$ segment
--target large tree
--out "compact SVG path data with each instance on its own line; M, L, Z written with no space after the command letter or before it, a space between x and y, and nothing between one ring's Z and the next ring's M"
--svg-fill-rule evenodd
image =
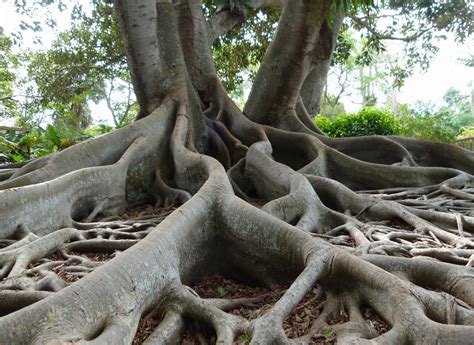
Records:
M290 343L281 325L288 314L315 287L326 300L308 335L294 341L308 342L344 307L349 318L334 328L340 343L471 343L474 332L474 279L473 154L452 145L394 137L326 138L311 121L301 98L306 82L333 41L329 33L337 22L329 0L247 0L250 6L282 6L277 29L260 66L243 113L231 101L216 74L211 52L213 38L234 26L231 19L243 10L234 1L206 21L200 0L116 0L115 5L121 28L134 88L141 110L135 123L111 133L26 164L3 167L0 171L0 266L0 342L6 344L51 343L131 344L141 320L151 313L160 321L145 343L177 343L188 318L213 327L219 344L230 344L240 334L248 334L255 344ZM267 286L293 281L287 290L271 308L251 321L224 311L253 300L203 299L190 288L200 277L218 273L246 283ZM119 217L129 202L180 206L162 221L162 216ZM360 311L367 306L388 323L388 331L379 335ZM77 253L122 251L104 264L95 256Z

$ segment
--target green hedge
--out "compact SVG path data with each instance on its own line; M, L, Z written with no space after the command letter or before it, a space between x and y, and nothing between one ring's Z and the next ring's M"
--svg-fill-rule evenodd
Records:
M385 110L373 107L365 107L355 114L349 114L340 116L331 121L329 118L322 116L316 116L315 121L316 125L329 136L334 137L348 137L355 136L378 135L390 135L399 134L403 131L400 122L394 114Z

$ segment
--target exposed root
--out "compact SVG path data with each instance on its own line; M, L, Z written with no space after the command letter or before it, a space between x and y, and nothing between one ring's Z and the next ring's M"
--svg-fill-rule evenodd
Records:
M160 223L171 211L167 209L161 210L140 208L136 210L126 210L130 214L135 213L135 217L131 218L124 212L126 218L122 220L118 219L112 222L102 221L87 223L75 223L78 229L74 228L61 229L42 237L35 235L22 227L17 231L18 235L24 237L17 241L13 240L11 244L0 251L0 292L0 313L4 315L23 308L37 302L88 275L101 265L110 260L118 253L130 247L147 236L153 227Z
M161 140L155 138L151 147L146 146L156 128L146 129L147 120L126 130L135 135L110 159L67 171L56 169L49 175L42 175L50 161L26 165L13 174L9 184L30 183L40 177L46 182L0 191L0 195L14 206L13 216L2 212L0 271L0 328L0 342L85 342L93 344L125 342L138 344L177 343L189 325L193 325L196 339L207 342L206 333L215 334L216 343L249 342L253 344L322 343L336 341L343 343L414 343L422 339L427 342L468 343L474 335L474 293L473 282L474 232L472 176L451 167L436 168L419 166L428 161L413 154L411 144L394 139L348 140L339 145L306 132L294 133L253 123L239 115L229 119L236 109L223 109L216 118L210 143L216 144L216 160L195 151L185 102L177 107L175 126L172 132L165 111L162 115L163 133L172 133L165 145L171 151L154 152ZM230 293L226 286L217 286L209 295L193 285L201 276L230 272L242 282L275 289L256 288L250 295ZM149 177L144 185L155 193L149 202L178 208L157 209L150 207L124 211L127 175L130 187L139 171ZM349 152L352 144L358 150L369 142L386 141L396 152L384 161L369 158L370 150L359 156ZM58 216L46 217L47 210L38 206L45 197L53 200L47 207L56 207ZM31 197L30 219L19 206L22 197ZM153 164L145 165L142 157L152 157ZM157 161L171 164L169 169L156 165ZM287 142L299 138L292 147Z
M28 306L41 300L51 295L51 292L43 291L30 291L4 290L0 292L0 316L2 316L13 312Z
M5 265L10 262L14 262L10 272L5 272L7 279L21 275L29 264L63 247L65 242L67 242L75 238L82 238L76 229L70 228L65 229L61 229L27 244L15 249L5 251L0 254L0 264Z

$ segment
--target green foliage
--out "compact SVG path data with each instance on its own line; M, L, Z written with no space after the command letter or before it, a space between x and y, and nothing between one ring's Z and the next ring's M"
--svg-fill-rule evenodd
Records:
M245 344L246 344L250 343L252 338L251 337L250 335L244 334L239 336L239 340Z
M304 311L301 311L297 314L299 318L303 320L307 320L309 317L307 313L303 310Z
M316 125L328 135L332 137L347 137L354 136L377 135L391 135L400 133L401 129L400 123L393 113L373 107L365 107L355 114L342 115L331 121L328 117L318 116L315 119Z
M44 143L41 137L41 133L37 130L29 132L17 132L12 130L8 130L0 136L0 162L18 162L41 156L52 151L44 148Z
M469 138L474 137L474 126L472 126L464 129L461 133L458 138L460 139L465 138Z
M22 29L41 32L41 25L55 26L55 19L48 17L43 24L34 19L36 10L41 6L54 4L62 11L68 6L72 8L73 26L69 30L60 34L50 50L38 52L31 52L21 57L28 62L28 79L24 83L26 102L16 102L11 98L15 77L14 69L19 57L11 53L12 40L0 33L0 117L7 113L16 116L18 125L34 127L50 117L58 138L53 135L43 134L52 147L59 149L67 144L66 138L79 138L91 121L88 104L106 99L113 114L116 127L124 126L132 120L137 107L131 96L130 77L127 70L123 46L111 3L93 0L94 8L92 13L86 15L80 3L48 0L15 1L19 12L30 14L32 23L21 23ZM444 36L436 30L445 30L453 33L460 42L473 33L472 11L465 0L445 1L423 0L398 1L346 0L331 0L335 7L346 12L351 18L351 26L362 34L359 45L347 31L340 36L334 57L335 62L345 62L345 68L361 75L359 88L366 104L374 103L374 90L391 89L377 81L388 81L387 73L373 66L370 72L365 73L360 67L373 64L384 50L383 40L387 38L394 38L409 45L406 51L407 62L404 66L389 60L390 74L395 81L391 85L400 86L416 63L426 68L428 59L436 50L435 42ZM244 24L214 42L213 52L218 73L228 91L237 98L241 98L244 93L243 81L251 82L275 31L280 13L279 9L256 10L248 7L248 0L203 0L203 9L208 18L225 9L242 14L244 9L247 14L247 19ZM449 110L424 112L412 111L401 118L404 122L404 134L440 140L450 140L471 123L465 112L456 110L459 115L453 116L452 106ZM357 115L360 121L354 125L344 124L344 119L339 117L333 121L318 117L322 127L332 127L337 122L343 130L333 135L353 135L386 134L379 126L390 125L372 115ZM330 107L322 108L323 114L333 118L345 112L336 99ZM112 101L111 94L115 85L115 90L123 94L128 86L129 98L125 101ZM111 128L88 129L87 135L98 135ZM457 94L452 94L445 100L459 104ZM389 25L378 26L378 20L383 17ZM443 122L453 128L448 134L442 126ZM432 123L440 124L438 129L423 130L432 127Z
M247 12L247 18L243 25L231 31L226 35L219 38L213 43L213 55L217 71L227 91L232 92L237 91L243 80L253 80L256 71L255 66L259 65L272 39L281 10L277 8L269 9L262 9L256 10L248 7ZM204 1L205 6L204 10L207 17L211 17L217 10L213 5L211 1Z
M204 11L208 18L217 12L228 8L237 10L241 5L247 7L246 12L246 19L243 25L231 31L226 35L217 39L213 45L213 51L214 59L218 74L222 80L224 85L228 92L233 93L239 93L239 87L245 79L252 82L256 72L256 68L261 62L276 29L281 12L281 8L266 8L256 10L248 6L249 1L243 0L204 0ZM340 10L351 11L376 5L374 1L370 0L333 0L333 4Z
M334 63L330 71L331 84L337 87L330 90L336 94L335 101L350 95L354 96L353 90L357 90L357 96L360 96L362 105L365 106L374 106L379 98L384 97L390 97L395 89L400 87L404 79L408 76L403 69L397 68L397 62L396 58L381 50L369 48L368 38L361 37L359 33L355 32L351 29L348 29L339 35L339 41L342 45L338 43L335 50ZM333 110L328 115L331 117L341 113ZM337 103L330 99L326 99L329 104L335 106ZM326 115L326 110L321 109L322 114ZM320 106L323 107L323 101Z
M12 137L15 134L11 132L4 136L0 136L0 164L3 161L10 162L10 161L14 162L18 162L23 160L23 156L21 153L21 147L16 143Z
M53 144L59 147L61 143L61 141L58 134L53 126L49 124L47 127L47 132L50 139Z
M327 118L332 119L345 114L345 108L343 103L339 101L337 97L326 93L321 96L320 109L320 114Z
M455 128L459 131L463 128L472 124L473 124L474 116L471 112L470 94L462 94L460 91L453 88L448 89L443 97L445 104L441 109L442 111L446 111L452 114L452 118L450 122L454 128Z
M97 102L110 96L110 92L105 90L107 82L118 78L129 81L124 52L124 48L120 38L119 29L112 6L105 3L99 3L90 16L84 16L67 31L61 32L53 44L52 48L46 51L31 52L25 57L28 61L28 77L35 83L32 92L36 92L34 100L30 104L30 111L36 113L44 112L45 110L52 111L52 116L55 121L61 121L70 128L84 129L91 123L90 112L88 105L89 101Z
M121 127L131 122L137 110L129 75L119 28L111 2L94 2L93 12L86 14L80 5L74 4L67 5L72 7L73 24L69 30L59 33L49 49L22 52L16 56L28 73L22 78L17 78L15 86L17 95L9 98L15 108L9 112L16 118L17 126L33 128L50 122L68 138L79 136L92 122L89 105L104 100L112 113L115 126ZM41 8L45 5L57 5L62 8L62 4L40 0L35 0L30 4L17 4L18 11L28 13L30 8ZM23 29L30 29L27 24Z
M218 286L217 291L221 297L225 296L226 295L226 291L224 287L219 287Z
M397 110L403 129L401 134L407 136L424 139L449 142L454 140L459 136L464 135L464 130L474 125L474 118L471 113L469 95L464 95L456 89L449 89L443 97L445 104L437 109L433 104L419 102L412 108L405 105L399 105Z
M91 126L87 128L84 132L84 135L92 137L94 137L105 134L111 132L114 128L108 125L104 124L100 124L92 126Z
M438 51L438 43L446 39L446 32L451 33L458 42L463 42L474 33L473 9L469 1L463 0L444 1L434 0L392 0L379 2L378 6L355 6L357 11L351 10L348 14L351 20L346 22L340 35L334 56L334 62L343 66L344 69L349 58L355 58L356 63L361 66L365 66L373 64L379 56L385 52L385 42L392 40L403 44L404 54L391 61L386 67L395 87L399 88L403 85L406 78L410 76L416 68L427 69L431 59ZM352 30L359 32L363 45L357 49L344 39L345 30ZM472 57L465 59L465 65L472 62Z
M473 13L472 2L464 0L451 0L447 1L431 0L391 0L387 2L389 8L399 10L402 15L408 15L413 18L422 21L426 28L434 28L438 30L442 30L453 33L458 41L462 42L474 33L474 22L472 19Z
M446 112L439 112L434 114L419 114L415 113L400 118L403 124L403 129L402 134L405 136L416 138L431 140L448 142L453 140L458 132L448 125L450 120L450 114Z
M29 130L28 134L7 134L2 137L1 161L20 161L30 159L60 150L97 135L111 131L112 127L105 125L89 126L91 122L89 103L105 100L114 117L116 127L121 127L132 121L137 109L133 94L118 25L110 2L97 2L92 12L86 15L84 11L75 5L73 11L74 21L71 29L60 33L50 48L46 50L22 52L16 55L8 55L13 42L0 33L0 57L5 57L5 64L0 63L0 76L10 89L0 82L0 96L10 96L0 100L1 115L3 118L4 100L11 99L14 112L10 111L15 118L16 125ZM12 71L13 59L27 68L27 75L21 79L16 78ZM43 1L34 1L31 6L42 6ZM11 90L14 86L21 97L16 97ZM3 75L3 71L11 73L9 78ZM43 130L45 122L49 124ZM118 93L122 99L117 100ZM19 11L26 11L26 7Z
M398 105L396 114L373 107L364 107L356 114L343 115L336 117L332 120L327 116L316 116L315 123L328 135L334 137L361 136L366 135L399 135L430 140L450 142L459 137L468 137L474 135L474 118L471 113L469 95L465 95L454 89L449 89L443 97L445 104L437 109L433 104L419 102L412 108L403 104Z
M11 117L14 115L15 103L12 98L13 94L13 89L16 78L15 68L17 67L19 62L17 57L12 52L12 40L3 33L3 29L0 25L0 117Z
M330 338L335 334L333 330L329 329L327 329L323 331L322 334L326 339Z
M314 121L317 126L327 134L327 135L332 136L331 134L333 130L332 128L333 126L332 120L328 117L323 115L319 115L315 117Z
M50 154L96 136L104 134L113 130L113 127L103 124L90 127L83 132L74 134L67 130L64 130L49 123L46 128L36 127L30 130L23 132L17 132L12 130L8 130L0 134L0 164L6 162L19 162Z

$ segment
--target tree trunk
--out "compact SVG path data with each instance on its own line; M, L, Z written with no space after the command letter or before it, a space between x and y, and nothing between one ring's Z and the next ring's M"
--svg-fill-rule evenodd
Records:
M333 42L322 42L329 5L328 1L286 0L278 29L259 71L243 114L231 101L217 77L209 49L214 31L204 18L199 0L153 1L116 0L134 86L141 109L140 119L124 128L21 166L4 166L0 172L0 344L52 344L59 343L124 344L139 343L139 334L148 328L145 344L176 344L194 321L212 329L218 344L231 344L243 334L255 344L313 343L335 334L339 343L373 343L384 344L421 343L470 344L474 333L474 216L474 154L452 145L394 137L327 138L317 133L302 105L301 90L314 64L315 51L324 44L333 47ZM216 273L245 283L274 288L290 283L272 306L267 294L259 299L267 304L251 320L235 314L235 310L255 302L256 298L202 298L190 287ZM306 332L290 339L283 326L286 318L301 306L314 305L317 314ZM146 214L133 215L126 204L152 203ZM365 320L368 309L384 328ZM314 299L304 297L316 291Z
M337 40L344 17L343 13L339 11L333 11L332 17L332 21L330 24L326 21L321 29L319 42L321 42L316 51L313 67L311 71L306 78L301 89L301 95L304 105L311 117L311 121L320 111L320 102L325 88L334 50L336 46Z

